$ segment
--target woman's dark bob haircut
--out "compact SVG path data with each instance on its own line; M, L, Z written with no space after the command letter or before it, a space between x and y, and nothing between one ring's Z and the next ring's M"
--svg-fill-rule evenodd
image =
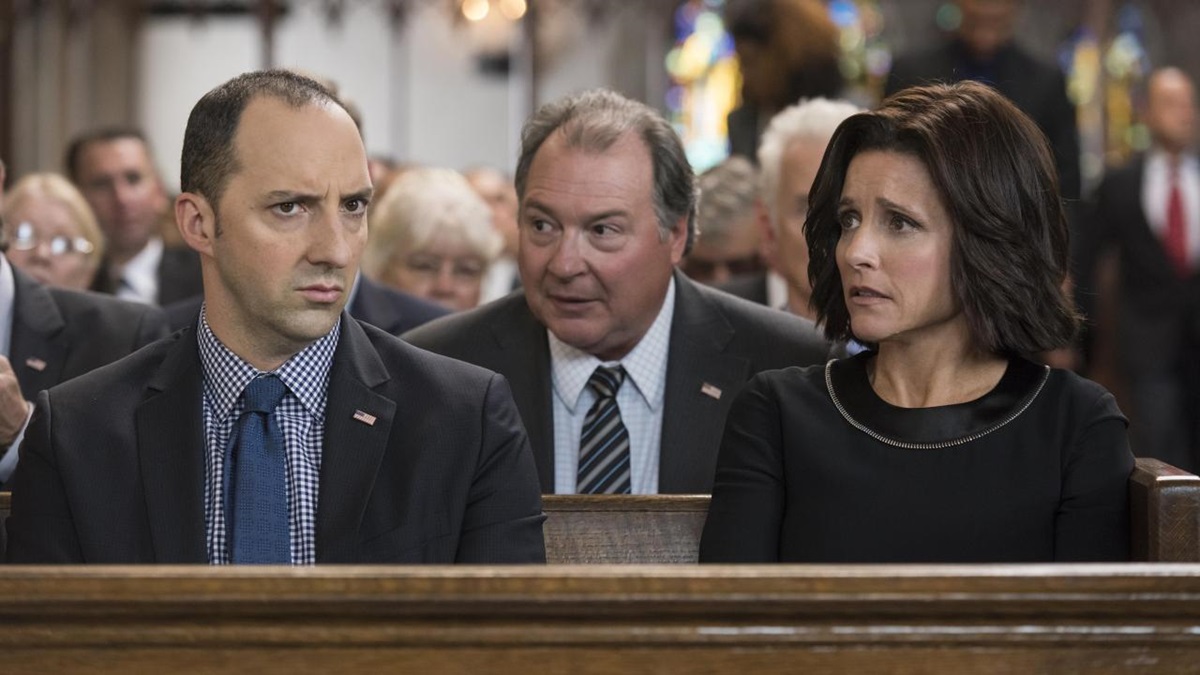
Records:
M867 151L899 152L916 157L925 165L952 219L951 284L978 348L998 354L1030 354L1069 345L1080 321L1063 288L1068 262L1068 232L1053 159L1044 135L1031 120L992 88L973 82L908 88L885 100L879 109L851 116L839 126L832 137L813 185L805 230L810 253L809 277L813 287L812 302L830 340L845 340L853 337L836 260L836 248L842 232L837 212L848 168L854 156Z

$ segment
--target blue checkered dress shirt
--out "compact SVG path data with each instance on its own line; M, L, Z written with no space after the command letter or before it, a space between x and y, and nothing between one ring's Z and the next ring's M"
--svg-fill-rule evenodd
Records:
M288 388L276 412L284 438L287 458L287 486L292 565L310 565L316 562L315 527L328 381L334 353L340 334L340 321L330 332L295 355L273 372ZM243 409L241 394L252 379L264 374L233 353L212 333L202 309L198 327L198 342L203 371L203 415L206 450L205 511L207 551L210 564L222 565L230 562L226 533L223 472L232 433Z

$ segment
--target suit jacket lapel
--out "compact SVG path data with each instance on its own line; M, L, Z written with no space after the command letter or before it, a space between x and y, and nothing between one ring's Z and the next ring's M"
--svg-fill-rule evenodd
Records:
M65 321L49 290L13 267L14 281L14 308L10 349L10 361L26 400L33 400L38 392L61 382L67 354L67 347L61 333L65 326Z
M386 449L397 410L397 402L377 391L391 379L387 369L362 328L346 313L342 314L342 331L331 371L327 400L316 526L317 563L347 562L355 559L360 523Z
M146 398L136 409L137 448L156 563L207 563L204 499L205 473L205 444L202 415L202 391L203 377L194 330L186 330L180 336L147 386Z
M711 467L707 462L698 462L697 447L712 447L714 438L720 438L730 398L747 377L750 365L746 359L724 353L735 332L733 327L719 310L705 299L693 282L676 272L676 295L669 350L660 449L659 492L675 493L693 490L690 486L712 482Z
M505 364L504 370L531 443L543 493L554 493L554 446L553 413L549 347L545 328L531 313L523 294L511 296L513 304L510 311L499 317L491 329Z

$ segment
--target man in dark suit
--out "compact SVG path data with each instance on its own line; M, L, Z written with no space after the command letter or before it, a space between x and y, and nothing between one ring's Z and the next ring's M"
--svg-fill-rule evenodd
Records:
M1116 337L1116 362L1129 394L1131 446L1137 455L1156 457L1189 471L1198 469L1196 430L1200 368L1200 167L1194 150L1196 105L1193 83L1180 69L1169 68L1154 72L1148 82L1145 120L1154 143L1151 149L1128 164L1109 172L1095 193L1077 243L1076 300L1086 316L1094 316L1096 262L1107 250L1116 248L1120 262Z
M40 391L116 360L165 335L167 330L164 318L158 309L87 293L81 293L44 286L18 270L0 254L0 317L8 316L0 330L0 401L0 490L4 487L17 463L17 450L31 411L30 403ZM0 219L0 251L6 244L6 231ZM0 160L0 186L4 180L4 165Z
M956 0L962 16L960 24L952 40L910 53L902 54L895 59L885 85L885 97L914 85L965 80L977 80L994 87L1034 120L1046 135L1054 152L1062 196L1073 203L1079 197L1081 188L1080 151L1075 108L1067 96L1066 81L1058 67L1036 59L1015 43L1014 36L1022 0Z
M88 201L106 238L105 256L95 276L92 290L150 304L165 305L200 295L202 289L199 257L190 248L166 245L160 233L169 201L153 163L146 140L138 130L123 128L112 128L94 131L74 139L67 152L66 166L71 178Z
M418 350L375 328L352 320L343 311L366 237L365 212L371 193L365 150L352 118L332 95L315 82L285 70L242 74L204 95L192 111L185 136L176 220L184 240L202 256L206 308L199 324L112 366L42 393L23 445L8 528L8 560L15 562L240 563L543 562L541 498L528 443L504 378L493 373Z
M701 493L710 491L724 418L736 393L759 370L823 362L826 351L823 341L794 317L700 286L674 270L693 239L697 194L694 177L677 135L656 111L608 91L592 91L542 106L525 125L515 180L520 202L519 264L524 290L475 310L435 321L404 336L416 345L498 371L508 377L531 440L544 492ZM596 466L609 468L605 476L594 475Z
M397 336L432 320L446 315L451 312L442 306L377 283L360 273L357 277L347 309L351 317L380 328L386 332ZM195 325L198 320L203 298L200 296L175 303L164 308L172 331Z

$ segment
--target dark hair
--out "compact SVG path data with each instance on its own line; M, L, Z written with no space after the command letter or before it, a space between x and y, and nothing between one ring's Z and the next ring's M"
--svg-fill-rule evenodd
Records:
M182 149L180 180L182 190L202 195L216 208L231 175L240 168L234 149L234 140L242 114L252 100L259 97L273 98L297 109L307 105L334 105L346 109L331 92L313 79L285 70L275 69L242 74L209 91L195 104L188 118Z
M523 201L528 174L537 151L552 132L561 129L569 146L593 152L604 152L627 133L636 133L646 145L651 155L653 172L653 201L664 241L680 218L687 217L687 234L685 252L690 251L694 239L698 192L695 175L676 132L659 113L643 104L611 91L598 89L567 97L541 106L526 122L522 130L520 155L514 178L518 198Z
M105 127L80 134L71 141L66 152L64 162L66 171L72 182L78 184L80 180L78 164L81 156L88 145L95 143L104 143L127 139L135 140L141 143L149 154L149 144L145 136L140 130L130 127Z
M885 100L879 109L851 116L836 129L814 182L805 228L810 253L809 276L813 288L812 301L829 339L844 340L852 337L835 251L842 233L837 210L849 164L857 154L875 149L912 155L924 164L952 219L951 284L978 347L1000 354L1028 354L1064 346L1073 339L1080 320L1062 288L1068 264L1068 233L1054 162L1044 135L1027 116L992 88L970 81L906 89Z
M801 99L819 97L836 98L846 84L839 63L841 55L840 34L825 5L821 0L726 0L724 19L727 30L736 43L753 43L768 50L774 67L779 68L778 101L756 100L743 87L743 101L762 106L782 108L795 103Z

